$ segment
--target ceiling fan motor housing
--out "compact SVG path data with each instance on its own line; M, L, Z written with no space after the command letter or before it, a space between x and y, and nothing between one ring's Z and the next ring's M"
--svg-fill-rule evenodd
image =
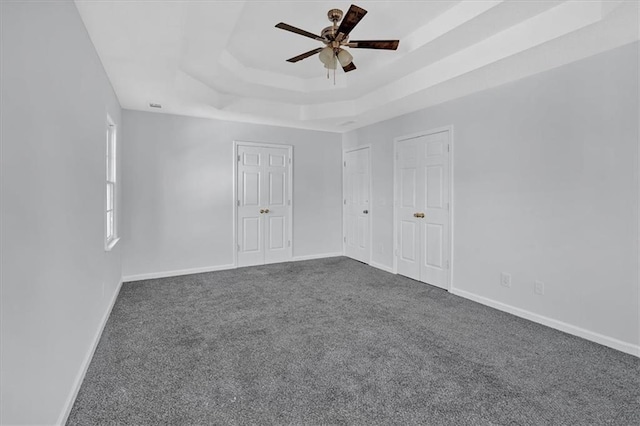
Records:
M329 21L334 22L338 22L342 19L343 15L343 11L339 9L332 9L328 11L328 17Z
M333 39L335 35L334 33L336 29L336 28L332 26L331 26L324 28L321 33L321 37L327 41L326 43L327 43ZM348 35L344 36L341 42L341 44L345 44L346 43L348 39Z

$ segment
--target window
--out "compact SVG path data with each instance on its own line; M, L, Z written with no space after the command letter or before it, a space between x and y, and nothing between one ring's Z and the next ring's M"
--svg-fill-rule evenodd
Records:
M115 209L116 199L116 126L109 116L107 118L106 158L106 205L105 216L105 250L111 250L118 241L117 232L116 207Z

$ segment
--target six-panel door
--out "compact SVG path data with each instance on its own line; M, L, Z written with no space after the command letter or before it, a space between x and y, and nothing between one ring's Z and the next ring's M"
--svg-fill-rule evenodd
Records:
M448 151L449 139L449 131L445 131L400 141L397 146L396 186L397 196L397 216L396 231L398 240L397 265L398 273L442 288L448 288L448 276L447 271L449 259L449 169Z
M345 255L368 264L370 260L370 215L370 191L369 148L363 148L352 151L348 151L345 155L345 193L344 197L345 207Z
M289 231L290 214L289 209L290 202L289 185L289 150L285 148L271 148L247 145L238 145L237 190L237 198L238 266L246 266L287 261L291 259L291 245Z

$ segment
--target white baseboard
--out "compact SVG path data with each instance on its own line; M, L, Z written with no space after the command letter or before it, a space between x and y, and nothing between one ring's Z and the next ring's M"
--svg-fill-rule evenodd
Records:
M393 270L393 268L385 265L374 262L370 262L369 265L370 266L371 266L389 273L394 273Z
M298 261L311 260L325 258L341 256L343 256L343 252L335 252L331 253L328 253L312 255L300 256L294 256L291 261Z
M97 332L91 346L85 356L80 370L76 376L72 389L66 400L64 408L56 423L58 425L65 425L72 409L88 369L109 317L114 306L124 281L121 279L112 297L112 299L100 322Z
M634 356L640 357L640 345L636 345L613 338L594 332L560 321L556 320L522 309L459 289L455 288L450 288L451 293L493 308L556 329L609 347Z
M221 265L186 269L156 272L123 276L123 282L131 282L151 279L175 277L179 276L210 272L233 269L237 268L237 266L233 264L228 264L224 265ZM318 259L331 257L342 256L343 252L337 252L333 253L327 253L314 255L300 256L296 256L291 259L291 261L298 261Z
M223 265L204 267L167 271L123 276L123 281L126 282L138 281L152 279L172 277L194 274L233 269L237 267L233 264L226 264L228 265Z

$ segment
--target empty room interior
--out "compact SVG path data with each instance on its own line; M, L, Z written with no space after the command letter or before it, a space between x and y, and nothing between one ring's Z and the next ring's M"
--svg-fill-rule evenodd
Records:
M0 425L413 424L441 425L640 424L639 159L640 113L640 9L636 0L339 1L163 1L1 0L1 292Z

